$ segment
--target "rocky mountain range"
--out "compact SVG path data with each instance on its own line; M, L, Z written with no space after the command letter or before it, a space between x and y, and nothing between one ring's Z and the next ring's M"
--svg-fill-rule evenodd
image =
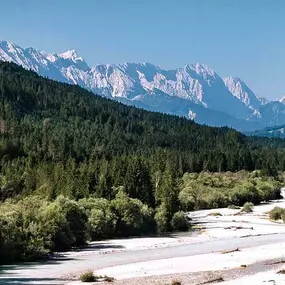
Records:
M73 49L59 54L49 53L32 48L22 48L9 41L0 41L0 60L14 62L51 79L72 84L77 84L99 95L148 110L183 116L202 124L214 126L229 126L242 131L249 131L271 126L285 124L285 100L271 102L263 98L259 98L242 80L236 77L221 78L215 71L202 64L197 63L171 70L166 70L149 63L133 63L97 65L92 67L81 57Z

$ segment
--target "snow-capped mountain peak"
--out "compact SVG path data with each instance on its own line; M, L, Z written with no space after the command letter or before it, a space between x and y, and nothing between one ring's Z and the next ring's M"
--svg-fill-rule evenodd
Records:
M245 83L244 81L237 77L228 77L223 79L226 86L233 95L245 104L245 105L254 110L258 109L262 104L261 101Z
M185 69L189 69L189 68L194 71L198 74L202 75L203 76L209 75L211 76L215 76L215 74L214 70L213 70L207 66L207 65L196 62L196 63L190 65L186 65L185 68Z
M20 61L20 55L22 50L21 48L10 41L5 41L1 40L0 43L0 59L2 59L8 61L13 61L13 57L17 58L18 61Z
M84 61L82 57L79 57L75 49L71 49L73 50L68 50L64 52L59 54L58 56L64 59L68 59L74 61L74 62L79 61Z
M14 52L12 51L19 49L17 48L21 48L12 42L8 40L9 41L1 40L0 41L0 46L1 48L5 48L9 50L10 52Z
M70 74L78 71L72 71L69 69L73 69L76 68L76 69L81 71L86 72L90 70L90 68L83 58L78 55L75 49L71 49L73 50L68 50L62 53L58 54L52 53L54 54L48 54L47 53L46 58L60 69L61 69L62 73L65 73L68 78L68 74L67 76L68 73L70 77L69 80L71 80L74 84L74 77Z
M54 54L48 54L44 52L42 52L42 53L49 61L53 63L54 62L58 59L58 55Z

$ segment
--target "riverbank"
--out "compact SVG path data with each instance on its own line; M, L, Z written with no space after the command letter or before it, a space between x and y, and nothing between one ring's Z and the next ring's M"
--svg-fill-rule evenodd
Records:
M273 259L277 261L285 259L285 227L283 223L269 221L267 212L276 206L285 207L285 199L254 207L253 213L242 213L238 210L224 209L206 210L189 213L196 228L200 229L199 233L186 233L186 235L171 235L164 237L155 237L109 240L91 243L88 248L61 254L47 262L6 266L1 266L0 277L0 284L40 284L44 285L57 284L79 284L78 278L81 273L91 269L94 274L111 276L116 278L115 284L167 284L173 279L181 279L183 284L196 285L206 281L213 276L221 275L224 280L223 284L232 284L227 282L238 282L236 278L267 278L264 272L276 279L282 279L282 275L278 275L274 272L282 268L283 264L267 265L268 261ZM232 283L236 284L248 284L246 283Z

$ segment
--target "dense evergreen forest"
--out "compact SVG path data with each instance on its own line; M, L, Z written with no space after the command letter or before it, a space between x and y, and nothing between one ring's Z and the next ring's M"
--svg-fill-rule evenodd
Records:
M232 204L240 205L248 201L256 203L278 197L280 184L277 172L285 170L285 141L278 139L248 137L230 128L217 128L199 125L184 118L146 111L125 105L103 98L76 86L56 82L39 76L12 63L0 62L0 244L0 261L5 262L16 260L30 260L38 258L55 250L63 250L82 245L89 239L96 239L117 236L125 236L186 229L188 224L181 210L191 210L201 208L225 206ZM247 177L251 181L244 187L236 180L231 182L209 174L205 181L186 173L223 172L227 171L236 172L241 170L256 171ZM201 202L197 202L197 193L206 193L203 199L199 195ZM276 177L265 181L264 176ZM227 195L231 190L236 196Z

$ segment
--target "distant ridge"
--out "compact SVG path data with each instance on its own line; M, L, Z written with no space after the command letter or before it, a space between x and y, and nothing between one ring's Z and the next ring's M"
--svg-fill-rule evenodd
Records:
M248 87L244 81L236 77L228 77L223 79L213 70L203 64L196 63L172 70L166 70L149 63L132 63L97 65L92 67L73 49L59 54L49 53L32 48L22 48L10 41L0 41L0 60L13 62L26 68L34 71L43 76L59 81L79 85L93 92L129 105L133 105L146 109L186 117L200 123L215 126L229 126L242 131L249 131L279 124L285 124L285 110L284 99L279 102L271 102L259 97Z

